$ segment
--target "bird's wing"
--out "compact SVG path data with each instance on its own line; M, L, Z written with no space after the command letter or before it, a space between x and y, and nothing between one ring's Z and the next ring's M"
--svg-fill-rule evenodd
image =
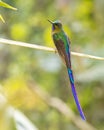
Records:
M58 41L54 40L54 42L59 54L64 62L68 68L71 68L71 63L66 52L66 50L64 44L62 40L56 40Z

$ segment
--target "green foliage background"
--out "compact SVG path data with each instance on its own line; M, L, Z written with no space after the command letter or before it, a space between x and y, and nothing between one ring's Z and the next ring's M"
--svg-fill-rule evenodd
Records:
M51 37L51 26L46 19L54 20L58 19L62 21L65 30L70 37L71 41L71 50L104 57L104 16L104 0L53 0L25 0L27 1L19 0L5 0L5 1L19 10L14 11L0 7L0 11L3 15L6 21L5 25L0 21L0 37L3 38L13 39L14 40L38 44L40 45L54 47ZM37 50L14 46L0 44L0 82L9 104L25 113L30 120L41 130L77 130L76 126L73 124L65 117L44 103L38 96L34 94L28 89L27 84L27 80L32 80L38 84L39 84L42 89L48 92L51 96L60 98L69 106L73 109L74 112L78 115L77 109L74 103L70 88L69 87L69 83L65 67L59 58L56 54ZM104 130L104 66L104 62L100 61L82 58L72 56L72 64L79 98L87 119L94 127L100 130Z

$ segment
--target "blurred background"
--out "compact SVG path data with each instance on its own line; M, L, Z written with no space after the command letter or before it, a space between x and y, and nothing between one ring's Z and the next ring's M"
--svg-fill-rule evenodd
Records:
M42 90L46 92L53 97L59 98L66 103L66 105L70 107L77 116L79 115L72 95L65 67L58 55L54 53L26 48L17 46L7 45L0 44L0 94L5 96L7 103L2 97L1 99L0 112L1 116L0 123L2 130L14 130L13 123L9 124L7 120L10 118L6 116L7 108L10 106L19 110L24 113L33 124L36 125L39 130L78 130L77 126L69 119L48 105L35 93L28 87L28 81L32 81L34 85L39 86ZM64 29L70 38L71 42L71 50L74 51L104 57L104 0L25 0L27 1L19 0L5 0L5 2L17 8L19 10L15 11L0 7L0 11L4 18L6 22L5 24L0 21L0 38L12 39L13 40L31 43L32 44L36 44L44 46L54 47L51 36L51 26L47 19L49 19L53 21L59 19L63 24ZM94 127L99 130L104 130L104 62L92 59L83 58L72 56L72 67L74 72L76 87L81 105L86 116L88 122ZM10 126L9 127L5 126L5 123Z

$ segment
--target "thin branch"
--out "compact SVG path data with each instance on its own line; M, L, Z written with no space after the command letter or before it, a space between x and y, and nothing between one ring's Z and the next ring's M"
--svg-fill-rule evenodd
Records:
M74 56L79 56L80 57L93 59L100 60L104 60L104 58L102 57L95 56L82 53L72 52L70 53Z
M0 43L5 44L15 45L24 47L31 48L39 50L47 51L52 52L58 52L53 48L47 47L34 44L33 44L22 42L11 40L0 38ZM86 54L74 52L72 52L70 53L74 56L77 56L85 58L89 58L99 60L104 60L104 58L102 57L94 56Z
M80 117L75 115L75 114L71 109L71 108L64 103L61 99L54 97L52 97L47 93L41 89L41 87L32 81L30 83L30 81L27 83L29 88L32 92L36 94L47 104L51 107L55 109L66 117L74 123L72 124L74 124L81 130L96 130L96 128L95 128L90 124L86 121L83 121Z
M7 44L20 46L30 48L39 50L48 51L55 52L55 49L53 48L42 46L34 44L33 44L22 42L12 40L4 39L0 38L0 43Z

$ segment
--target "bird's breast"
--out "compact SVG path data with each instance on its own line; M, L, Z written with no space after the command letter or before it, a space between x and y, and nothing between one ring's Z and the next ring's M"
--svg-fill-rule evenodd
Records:
M53 36L53 40L58 40L62 39L62 37L60 32L53 32L52 35Z

